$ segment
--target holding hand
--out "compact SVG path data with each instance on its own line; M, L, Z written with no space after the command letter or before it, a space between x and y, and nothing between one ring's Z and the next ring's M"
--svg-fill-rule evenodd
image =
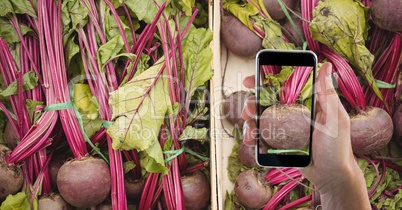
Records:
M334 88L331 77L332 67L331 63L325 63L321 68L317 77L316 92L317 96L316 113L312 144L312 164L301 170L304 176L314 184L320 193L324 209L371 209L367 193L364 177L354 158L350 138L350 121L349 116L341 103L339 98ZM242 116L245 121L243 128L244 143L251 146L255 145L256 129L256 123L254 117L256 113L255 96L251 96L246 101ZM254 88L255 82L254 76L249 76L243 82L244 86L248 88Z

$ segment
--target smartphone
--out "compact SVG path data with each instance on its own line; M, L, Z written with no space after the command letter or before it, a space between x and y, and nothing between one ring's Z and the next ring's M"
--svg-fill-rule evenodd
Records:
M256 58L256 76L255 80L256 108L256 122L257 128L256 137L257 141L256 152L256 161L260 166L267 167L291 167L302 168L308 166L312 160L312 138L315 107L315 85L317 58L314 52L303 50L269 50L265 49L257 53Z

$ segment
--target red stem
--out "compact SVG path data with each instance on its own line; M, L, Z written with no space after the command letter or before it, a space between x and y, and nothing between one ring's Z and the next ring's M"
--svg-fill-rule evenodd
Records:
M280 101L284 104L290 105L291 104L295 104L302 89L306 83L307 79L309 78L312 67L307 67L297 66L292 74L283 84L281 88Z
M318 57L318 61L322 60L322 56L319 42L316 41L312 39L311 32L309 27L310 23L303 20L302 24L304 33L308 48L314 52L317 56ZM318 2L318 0L301 0L301 12L303 19L310 21L312 20L312 13L313 9L317 6Z
M393 33L390 41L386 47L380 55L372 69L373 75L376 79L392 84L397 83L399 74L398 70L402 60L401 35L397 33ZM367 87L365 90L365 95L368 100L368 104L371 106L379 107L387 111L392 116L394 109L393 105L394 99L395 88L385 88L380 90L385 100L381 101L371 89ZM380 39L379 35L376 35L373 42L380 42L379 39ZM381 37L381 40L385 38Z
M285 210L294 208L299 206L300 205L309 201L312 199L312 195L308 195L306 196L305 196L296 200L285 205L279 208L278 210Z
M334 66L333 71L336 72L337 80L339 85L339 89L344 95L346 99L353 107L358 113L367 109L366 105L366 101L364 95L363 90L358 80L356 75L353 70L347 62L342 57L332 50L325 46L322 46L322 52L333 65Z
M298 185L298 182L294 181L290 181L290 182L286 184L272 197L264 207L263 210L274 210L278 205L283 198L292 190ZM304 179L303 177L298 180L298 181L302 181Z

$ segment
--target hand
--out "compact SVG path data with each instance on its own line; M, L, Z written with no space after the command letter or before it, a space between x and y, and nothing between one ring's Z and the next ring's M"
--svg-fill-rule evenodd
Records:
M349 116L341 103L333 85L331 76L332 66L330 63L325 63L321 68L317 77L316 90L317 98L315 122L313 134L312 147L312 157L313 161L311 165L305 168L301 169L302 174L314 184L322 196L323 203L330 202L326 207L334 207L332 202L337 199L342 197L341 202L350 208L355 205L360 205L358 209L370 208L367 193L364 177L355 160L353 154L350 137L350 121ZM245 107L242 113L245 123L243 127L244 141L245 145L255 145L256 125L254 118L256 111L255 102L255 98L249 98L245 103ZM254 88L254 75L244 79L243 84L249 88ZM349 205L346 199L350 199L354 202L361 200L362 202L358 204ZM352 187L354 195L344 198L348 193L342 190L351 190ZM339 194L334 197L334 192ZM358 198L354 198L357 194Z

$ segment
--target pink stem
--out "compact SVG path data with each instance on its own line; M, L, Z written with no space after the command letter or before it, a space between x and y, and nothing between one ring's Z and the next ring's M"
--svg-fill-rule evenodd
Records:
M308 195L306 196L305 196L296 200L285 205L279 208L278 210L285 210L294 208L299 206L300 205L309 201L312 199L312 195Z

